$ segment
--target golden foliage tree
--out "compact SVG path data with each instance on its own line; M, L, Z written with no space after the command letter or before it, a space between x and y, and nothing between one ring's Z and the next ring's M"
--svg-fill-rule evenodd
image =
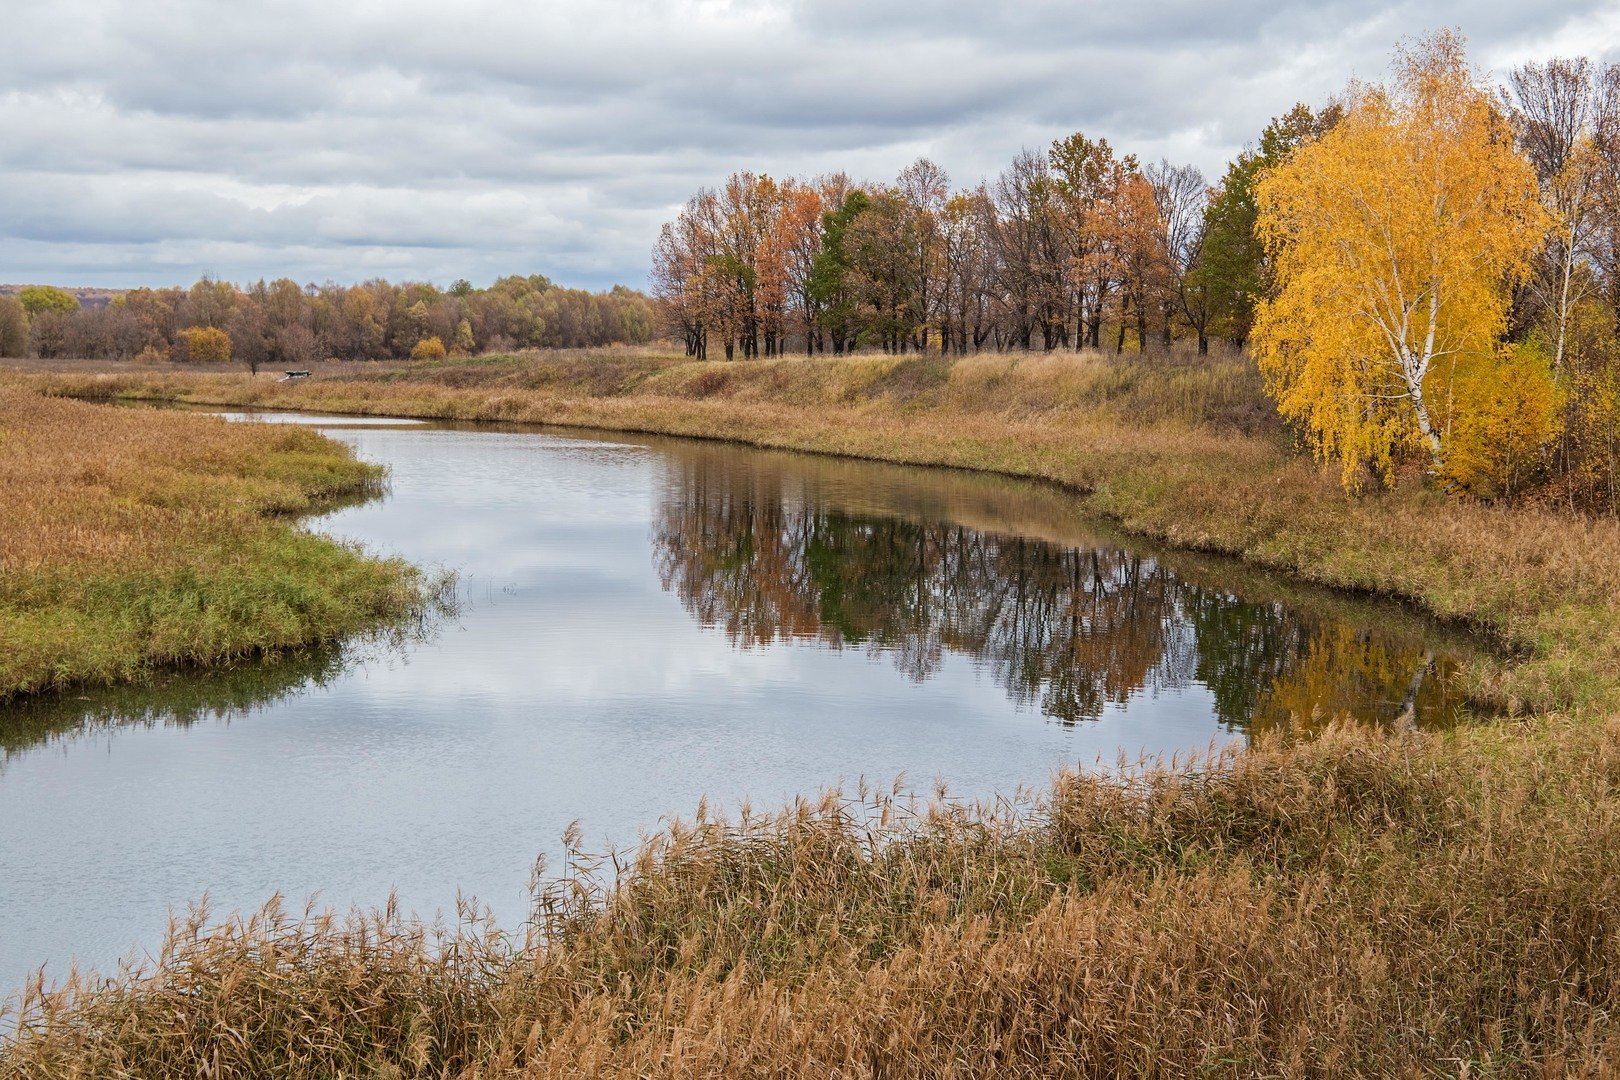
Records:
M1540 475L1547 463L1551 440L1561 432L1563 424L1563 393L1555 382L1548 353L1534 343L1505 346L1494 363L1477 363L1462 367L1449 390L1461 406L1454 409L1448 434L1445 473L1447 479L1476 494L1492 497L1512 494Z
M226 331L215 327L197 326L181 330L178 335L185 359L195 363L227 363L231 358L231 339Z
M414 360L433 360L444 359L447 354L447 350L441 338L435 335L424 338L416 343L411 349L410 358Z
M1507 120L1469 71L1462 37L1445 31L1400 49L1391 87L1351 86L1345 119L1319 139L1299 148L1258 182L1259 232L1276 269L1277 294L1259 309L1254 336L1255 355L1283 414L1310 432L1323 456L1340 460L1346 485L1354 488L1364 467L1391 483L1398 458L1407 451L1426 453L1433 473L1447 473L1446 458L1454 428L1478 428L1476 392L1494 386L1494 373L1511 371L1517 381L1533 377L1531 366L1501 350L1513 283L1522 279L1545 228L1533 168L1516 150ZM1546 431L1519 433L1520 441L1551 438Z

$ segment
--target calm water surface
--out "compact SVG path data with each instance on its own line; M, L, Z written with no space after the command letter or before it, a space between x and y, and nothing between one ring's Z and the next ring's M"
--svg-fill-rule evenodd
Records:
M863 776L929 791L937 778L963 798L1043 783L1056 768L1207 748L1267 725L1316 722L1345 710L1395 723L1450 724L1460 715L1451 677L1466 645L1402 609L1301 588L1232 564L1132 545L1080 523L1069 497L1048 488L971 475L832 461L680 441L284 416L278 422L316 422L393 472L391 496L315 519L310 527L458 574L458 612L406 640L366 642L205 677L169 677L160 686L39 701L0 714L0 997L42 965L59 976L73 960L103 968L157 945L169 913L206 894L217 912L256 907L274 892L333 905L378 904L396 887L403 905L424 914L452 908L459 889L489 904L508 927L526 918L530 867L577 818L589 840L625 844L699 802L771 804Z

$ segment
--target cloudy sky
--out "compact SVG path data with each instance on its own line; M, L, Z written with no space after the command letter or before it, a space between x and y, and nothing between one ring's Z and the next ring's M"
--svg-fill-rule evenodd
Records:
M887 179L922 154L938 160L963 187L995 173L1017 152L1079 129L1146 157L1190 161L1211 174L1294 100L1320 102L1353 75L1377 79L1401 36L1450 25L1467 33L1477 65L1500 72L1525 59L1572 53L1620 61L1620 6L1612 0L1378 2L1347 0L930 1L865 0L442 2L400 0L268 0L252 5L191 0L0 1L0 281L110 286L187 283L206 272L235 281L286 275L301 281L466 277L480 284L506 272L542 272L573 286L643 285L656 230L693 191L739 169L805 175L843 169L859 179Z

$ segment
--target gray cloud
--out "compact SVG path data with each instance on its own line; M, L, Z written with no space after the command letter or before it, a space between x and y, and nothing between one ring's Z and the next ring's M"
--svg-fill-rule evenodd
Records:
M8 0L0 89L0 280L116 285L188 282L205 271L234 280L287 275L303 281L377 276L485 280L504 272L544 272L573 285L642 284L656 229L692 191L742 167L784 175L846 170L858 178L887 179L920 154L935 157L963 187L995 174L1018 151L1081 129L1144 157L1189 161L1213 176L1269 119L1298 100L1321 101L1352 77L1379 78L1398 38L1441 26L1461 26L1485 68L1563 51L1620 59L1620 15L1606 0L1566 0L1553 4L1269 0L1101 2L936 0L926 6L874 0L584 0L546 7L503 3L351 5L284 0L244 6L205 0L93 0L36 6Z

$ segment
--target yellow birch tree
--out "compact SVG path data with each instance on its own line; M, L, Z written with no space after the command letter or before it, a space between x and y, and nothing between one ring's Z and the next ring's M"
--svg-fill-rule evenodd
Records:
M1449 436L1459 417L1469 414L1468 388L1491 384L1479 371L1508 360L1502 349L1512 284L1522 279L1545 231L1534 170L1514 148L1513 133L1490 94L1475 82L1460 35L1442 31L1398 50L1390 87L1353 85L1347 93L1345 120L1265 173L1258 182L1259 233L1275 269L1276 294L1260 306L1253 338L1255 356L1283 415L1309 432L1323 458L1340 460L1346 486L1355 489L1365 468L1391 484L1399 458L1412 450L1427 455L1432 473L1445 476Z

